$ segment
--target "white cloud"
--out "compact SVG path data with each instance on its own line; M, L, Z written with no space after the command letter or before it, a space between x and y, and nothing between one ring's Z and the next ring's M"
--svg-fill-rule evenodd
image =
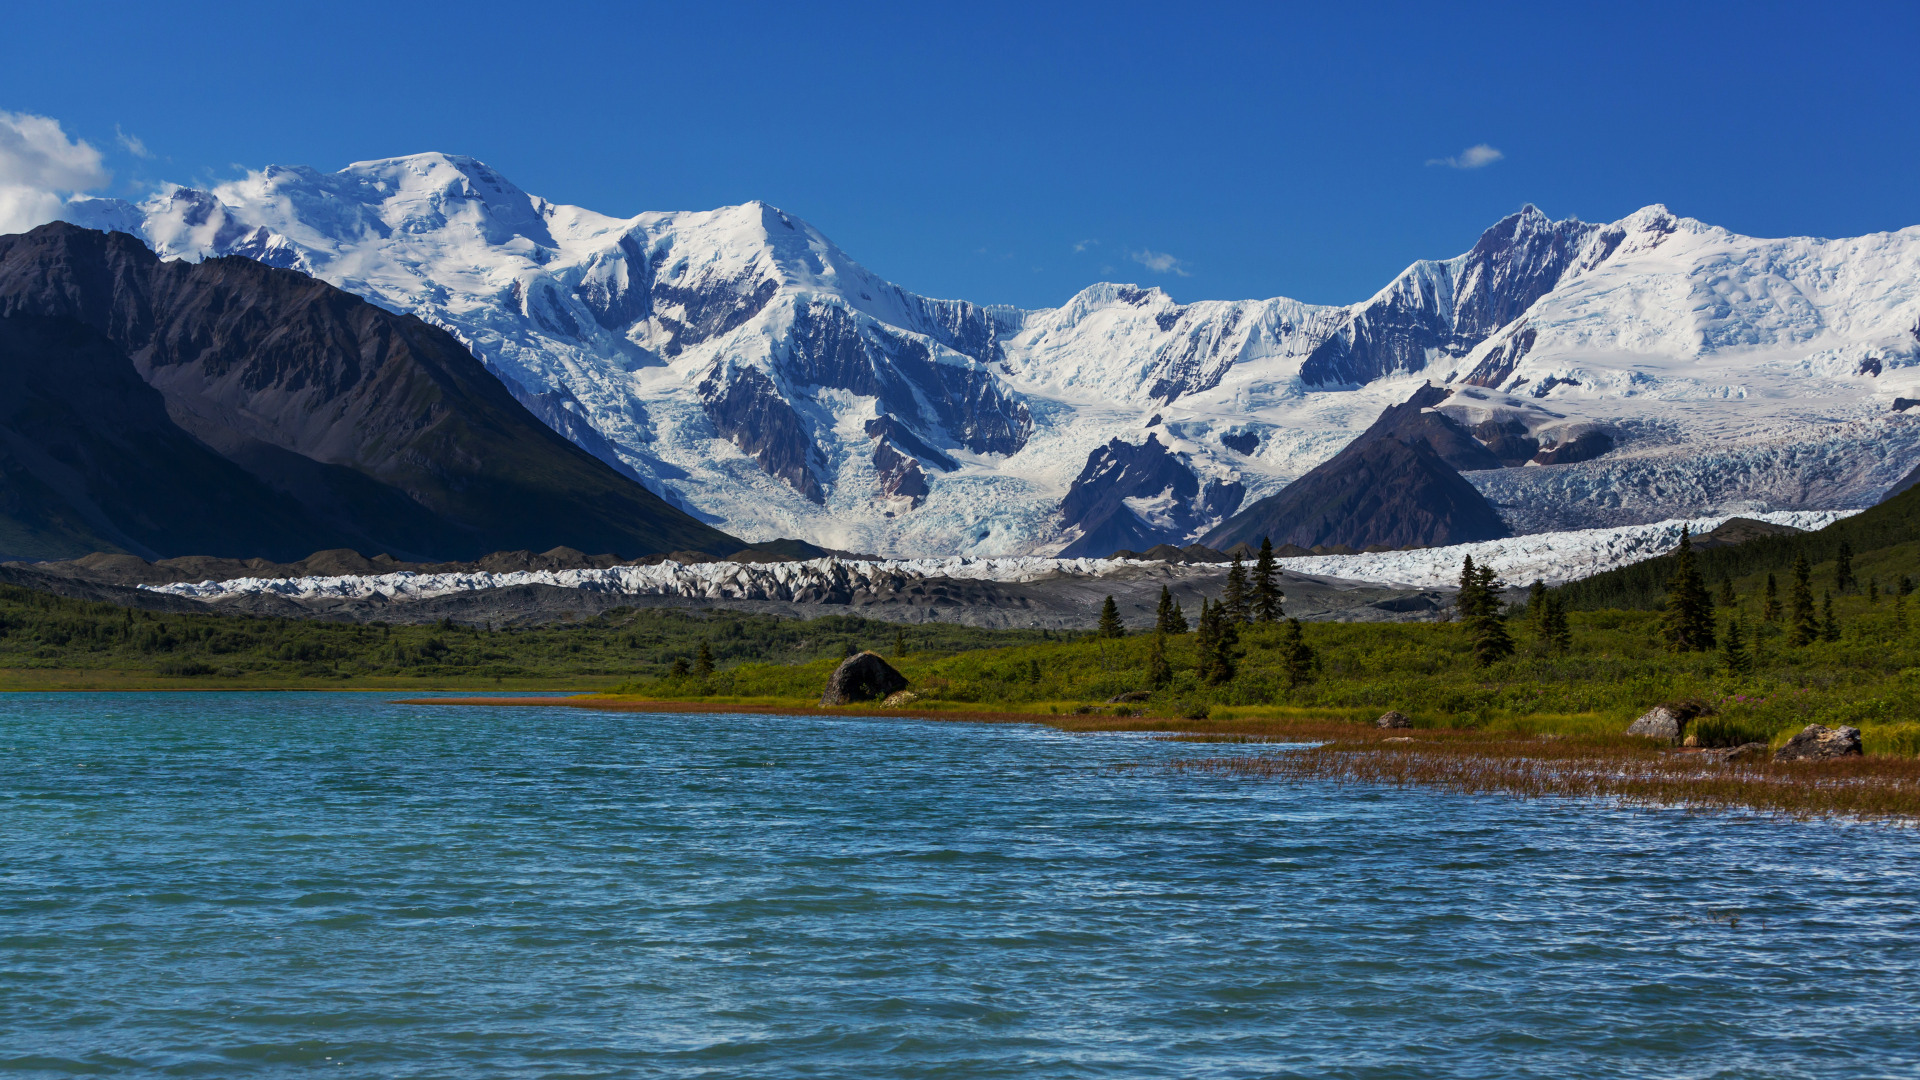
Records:
M1425 163L1430 166L1441 165L1458 169L1478 169L1503 159L1505 155L1499 150L1485 143L1481 143L1470 147L1455 156L1431 159Z
M1089 249L1098 245L1099 241L1096 239L1085 239L1077 242L1073 244L1072 249L1075 253L1083 253Z
M86 142L67 138L58 121L47 117L0 111L0 233L20 232L53 219L57 215L67 193L104 186L111 178L103 167L100 152Z
M1171 273L1183 277L1192 276L1184 267L1183 261L1172 255L1147 249L1142 250L1128 253L1131 259L1153 272L1162 274Z
M141 139L136 136L125 133L117 123L115 129L116 139L125 150L137 158L150 159L154 156L149 150Z

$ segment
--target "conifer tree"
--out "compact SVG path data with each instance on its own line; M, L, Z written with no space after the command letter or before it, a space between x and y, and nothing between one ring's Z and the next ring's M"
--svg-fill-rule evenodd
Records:
M1463 621L1472 617L1480 609L1477 595L1478 577L1471 555L1466 555L1463 560L1463 566L1456 601L1456 606Z
M1172 626L1174 605L1169 588L1163 585L1156 612L1156 620L1155 627L1156 633L1163 634L1173 633Z
M1294 689L1311 680L1317 659L1315 652L1305 640L1301 624L1298 619L1290 618L1286 622L1280 646L1280 655L1288 689Z
M1753 658L1748 650L1742 619L1730 615L1721 642L1721 663L1730 677L1740 678L1752 674Z
M1147 682L1152 689L1161 689L1172 682L1173 673L1165 652L1165 632L1157 629L1152 640L1147 660Z
M1810 566L1804 552L1797 557L1793 567L1793 580L1789 595L1788 632L1789 645L1803 647L1815 640L1819 629L1816 617L1810 583Z
M1763 606L1761 618L1767 622L1774 622L1780 619L1782 612L1778 597L1775 575L1770 571L1766 577Z
M1546 600L1546 617L1545 638L1549 648L1555 653L1564 655L1571 650L1571 633L1564 600L1559 597L1549 595Z
M1823 603L1823 614L1820 637L1824 640L1830 642L1837 642L1840 638L1839 627L1834 612L1831 592L1825 592Z
M1856 583L1852 567L1853 553L1849 542L1844 539L1840 542L1835 561L1836 585L1837 590L1844 593L1855 587Z
M682 657L675 657L669 669L669 678L683 679L689 676L689 670L686 660Z
M1877 577L1870 577L1867 589L1867 594L1869 605L1877 605L1880 595Z
M1914 590L1914 584L1912 579L1907 575L1902 575L1899 580L1898 585L1898 594L1902 597L1910 595Z
M1039 684L1042 680L1042 673L1037 659L1030 658L1028 662L1028 666L1026 674L1027 681L1031 684Z
M700 643L693 668L693 674L697 677L704 678L714 674L714 660L707 640L703 639Z
M1537 640L1544 641L1544 632L1548 606L1547 602L1548 592L1543 580L1536 578L1529 588L1527 611L1528 622Z
M1279 588L1277 581L1278 572L1270 538L1263 537L1253 576L1252 596L1254 617L1259 623L1272 624L1282 617L1284 594Z
M1225 586L1222 604L1226 620L1239 625L1249 621L1252 601L1246 569L1241 555L1236 553L1233 558Z
M1709 650L1714 646L1712 604L1700 575L1687 528L1683 526L1673 574L1670 578L1661 631L1662 640L1671 651L1680 652Z
M1213 607L1209 600L1203 596L1201 609L1195 627L1195 661L1196 675L1204 681L1210 669L1212 644L1214 638L1217 621L1213 615Z
M1464 558L1460 592L1456 602L1465 623L1476 661L1485 667L1512 654L1513 644L1499 609L1499 592L1504 588L1492 566L1474 566L1471 556Z
M1098 626L1098 636L1104 638L1120 638L1125 636L1125 628L1121 621L1114 598L1110 594L1105 598L1100 614Z
M1722 606L1731 607L1736 603L1736 595L1734 585L1731 577L1723 577L1720 582L1718 599Z
M906 651L906 641L904 633L904 629L897 629L894 647L894 655L896 659L905 655Z
M1189 632L1190 627L1179 602L1175 600L1167 632L1171 634L1183 635Z
M1208 661L1205 678L1209 684L1220 685L1231 681L1237 673L1237 663L1240 657L1238 625L1221 603L1211 608L1214 621L1214 629L1210 642Z

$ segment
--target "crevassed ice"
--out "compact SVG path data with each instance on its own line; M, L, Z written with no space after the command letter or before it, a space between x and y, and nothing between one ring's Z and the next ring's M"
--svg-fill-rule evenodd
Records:
M1102 577L1130 568L1164 565L1136 560L1028 558L954 558L872 561L827 558L772 564L704 563L502 573L393 574L286 578L249 578L143 587L153 591L206 600L269 593L294 599L363 598L420 599L468 591L534 584L621 595L790 601L831 601L857 591L885 591L918 580L941 578L1020 583L1061 576ZM1445 587L1456 583L1463 557L1491 565L1514 585L1540 579L1555 585L1674 550L1684 527L1703 534L1729 519L1708 517L1613 528L1535 534L1496 541L1405 551L1278 559L1280 567L1296 572L1364 582L1415 587ZM1820 528L1858 511L1784 511L1744 516L1808 530Z

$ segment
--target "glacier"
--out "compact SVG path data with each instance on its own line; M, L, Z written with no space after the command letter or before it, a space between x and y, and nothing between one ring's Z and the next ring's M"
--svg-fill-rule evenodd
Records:
M819 559L778 563L680 562L554 571L419 573L238 579L139 586L144 589L211 602L246 595L274 595L296 600L387 598L391 600L416 600L464 592L528 585L543 585L616 595L807 602L853 593L894 591L913 581L941 578L1019 583L1062 577L1096 579L1158 562L1130 559L953 556L904 560ZM1276 559L1280 569L1323 578L1395 587L1450 588L1457 584L1464 556L1493 567L1513 586L1539 579L1552 586L1667 553L1677 547L1684 529L1700 535L1725 523L1727 517L1706 517L1621 527L1534 534L1502 540L1413 550ZM1811 531L1850 515L1845 511L1788 511L1752 515L1759 520ZM1226 567L1217 565L1185 569L1223 578Z
M1606 225L1552 219L1530 206L1492 226L1467 254L1413 263L1372 298L1338 307L1286 299L1178 302L1161 289L1101 282L1052 309L1027 310L921 297L866 270L805 221L765 203L618 218L536 197L473 158L434 153L356 163L336 172L274 165L207 189L171 186L140 202L80 197L64 213L75 224L133 232L166 258L241 256L304 272L452 331L545 423L681 507L751 542L792 535L829 548L882 555L1049 556L1119 531L1183 544L1331 456L1381 412L1429 380L1455 392L1440 408L1483 435L1538 454L1527 465L1467 474L1520 533L1645 524L1682 517L1864 508L1920 462L1920 364L1920 227L1844 240L1747 238L1652 206ZM1191 484L1161 468L1133 470L1135 488L1070 500L1077 480L1128 472L1094 467L1115 440L1143 448L1151 437ZM1062 510L1066 506L1101 506L1106 533Z

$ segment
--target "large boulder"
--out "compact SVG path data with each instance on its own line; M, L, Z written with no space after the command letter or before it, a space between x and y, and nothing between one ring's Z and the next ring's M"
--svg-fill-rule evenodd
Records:
M820 700L821 705L828 706L883 699L908 687L908 680L876 653L866 651L847 658L829 677Z
M1674 741L1681 740L1688 721L1708 711L1702 703L1689 701L1663 703L1656 706L1635 720L1627 730L1625 734Z
M1811 723L1774 753L1773 761L1815 761L1862 755L1863 751L1859 729L1848 726L1831 728Z
M1406 729L1412 727L1411 720L1404 714L1396 710L1391 710L1378 718L1377 727L1381 729Z

